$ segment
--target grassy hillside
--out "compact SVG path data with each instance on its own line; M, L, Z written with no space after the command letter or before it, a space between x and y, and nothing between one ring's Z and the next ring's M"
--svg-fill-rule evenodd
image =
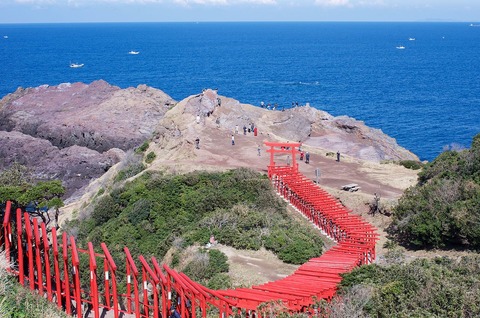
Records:
M425 166L419 176L418 185L407 190L400 200L394 212L394 220L389 232L402 244L416 248L440 248L454 246L471 249L480 249L480 134L474 137L471 148L463 151L445 151L432 162Z
M109 193L101 193L90 217L82 221L80 227L76 230L80 244L84 245L90 240L97 246L104 241L117 259L122 259L122 248L128 246L133 255L156 256L159 260L174 246L180 251L191 245L205 246L212 234L219 243L242 249L258 249L262 246L278 255L280 259L288 263L299 264L321 254L323 243L313 228L306 228L296 223L287 212L285 203L275 194L267 177L251 170L242 168L225 172L210 173L196 172L183 175L165 175L159 172L148 172L132 181L116 187ZM203 251L204 256L200 255L185 266L185 271L201 281L210 279L214 276L227 270L224 266L226 259L214 253ZM206 266L209 270L215 268L215 273L207 273L202 277L195 275L195 269L205 265L205 258L209 259L210 264L218 263L218 266ZM173 255L174 265L178 262L179 253Z
M445 258L438 258L431 260L419 259L407 264L399 264L383 267L376 265L363 266L345 275L341 283L340 296L335 298L330 304L322 302L321 306L329 309L332 313L331 317L480 317L480 255L453 260Z
M15 278L7 273L6 269L8 265L6 261L5 255L3 251L0 255L0 317L21 318L42 318L46 317L53 318L62 318L67 316L58 310L55 305L49 302L44 298L37 295L19 285Z
M361 267L345 275L341 283L340 294L331 304L321 302L320 306L332 313L331 317L480 317L480 255L473 253L469 256L455 259L444 258L426 259L417 259L407 264L403 263L401 249L392 242L390 251L385 255L391 266L370 265ZM394 211L393 222L389 230L395 240L405 246L417 249L424 248L441 248L452 247L478 250L480 246L480 134L473 138L472 148L461 151L447 151L443 153L432 162L424 166L419 176L419 183L405 192Z

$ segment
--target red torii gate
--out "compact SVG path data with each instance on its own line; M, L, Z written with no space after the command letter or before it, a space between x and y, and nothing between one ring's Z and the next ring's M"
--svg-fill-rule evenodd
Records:
M298 164L296 161L296 154L302 153L296 148L300 148L301 143L292 143L286 142L288 143L274 142L264 142L265 146L270 147L270 149L267 149L266 152L270 153L270 162L268 168L268 175L270 179L272 177L271 173L273 167L277 167L275 160L275 154L289 154L292 159L292 163L291 168L293 168L293 172L298 172ZM289 165L285 165L284 167L289 167Z

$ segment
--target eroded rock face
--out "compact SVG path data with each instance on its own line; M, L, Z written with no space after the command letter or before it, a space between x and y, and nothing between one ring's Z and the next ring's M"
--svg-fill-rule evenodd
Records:
M121 159L123 152L136 147L151 137L158 122L175 102L162 91L142 85L135 88L120 89L101 80L88 85L83 83L66 83L55 86L44 85L36 88L20 89L0 100L0 169L7 167L15 161L28 166L39 179L47 179L60 178L70 194L86 185L93 178L97 178Z
M0 101L0 130L7 131L18 131L30 136L48 140L55 146L62 148L78 145L102 152L114 148L119 148L125 150L131 149L150 137L157 123L174 102L170 97L161 91L142 85L136 88L121 89L110 85L104 81L96 81L89 85L81 83L66 83L55 86L43 86L21 90L7 96Z
M87 184L91 179L99 177L104 173L113 165L121 159L123 155L123 151L118 149L112 149L106 152L102 153L80 146L73 146L60 149L52 145L49 141L34 137L15 131L8 132L0 131L0 168L8 167L15 162L19 163L30 168L34 174L35 178L42 180L61 179L67 190L66 198Z
M161 121L156 134L159 146L172 155L168 159L179 159L186 156L193 156L192 144L187 142L195 139L199 130L197 126L204 127L206 123L215 123L212 128L207 129L206 134L222 134L227 136L238 128L241 134L244 126L251 127L252 122L260 133L265 137L283 141L300 142L305 145L324 149L333 152L339 151L343 154L359 159L379 162L383 160L418 160L417 156L397 144L396 140L384 134L381 130L368 127L362 122L346 116L335 117L323 111L307 106L298 107L281 111L269 110L241 103L233 99L218 95L216 90L206 90L200 94L191 96L179 102ZM196 124L196 115L200 115L200 124Z

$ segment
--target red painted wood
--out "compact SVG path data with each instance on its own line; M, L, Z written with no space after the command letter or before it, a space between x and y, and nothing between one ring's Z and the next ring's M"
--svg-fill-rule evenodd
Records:
M50 259L49 255L50 251L49 245L46 228L45 223L41 223L41 228L43 244L44 257L43 261L44 261L45 274L47 293L47 299L51 302L53 298L52 291L52 280L50 266Z
M101 246L105 256L105 261L109 267L105 267L105 280L106 292L109 291L109 281L111 281L112 287L113 306L114 312L114 316L117 317L119 316L119 308L118 297L116 277L116 273L117 267L105 243L101 242ZM109 293L105 293L108 301L108 307L110 307L110 297ZM130 305L130 302L127 303Z
M76 313L78 318L82 318L82 300L81 296L80 275L80 271L79 267L80 263L77 249L75 240L72 235L70 238L70 247L72 255L72 267L73 271L74 289L74 297L76 305Z
M19 274L18 272L19 278L19 282L23 287L24 285L24 275L25 277L24 268L24 256L23 245L24 241L22 239L23 234L22 217L21 209L17 208L16 214L17 232L17 242L18 254Z
M10 252L11 238L11 234L10 230L11 224L10 216L11 212L11 202L7 201L5 209L4 217L3 222L3 228L4 232L3 239L4 248L6 256L7 261L10 262Z
M99 299L97 283L97 272L96 274L97 267L96 258L92 243L88 242L89 267L90 271L90 298L92 306L92 310L94 311L94 317L99 318L100 316Z

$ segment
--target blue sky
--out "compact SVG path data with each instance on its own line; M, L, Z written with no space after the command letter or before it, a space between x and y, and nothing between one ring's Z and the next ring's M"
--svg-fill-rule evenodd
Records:
M71 22L159 22L182 21L443 21L480 22L480 0L303 0L299 1L287 0L0 0L0 23L32 23Z

